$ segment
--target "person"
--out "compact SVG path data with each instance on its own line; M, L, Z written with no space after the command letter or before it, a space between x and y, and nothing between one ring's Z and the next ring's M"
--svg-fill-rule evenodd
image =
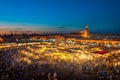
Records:
M49 71L48 76L48 80L50 80L51 73Z
M55 72L54 71L53 76L54 80L57 80L57 73Z

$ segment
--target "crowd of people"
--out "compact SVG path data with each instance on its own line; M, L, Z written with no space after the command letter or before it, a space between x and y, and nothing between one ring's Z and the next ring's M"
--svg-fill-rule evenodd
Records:
M82 50L78 52L71 52L67 50L65 51L59 51L59 48L57 51L53 51L49 50L52 49L48 45L43 48L40 46L39 48L38 45L33 45L35 46L24 46L11 48L0 50L0 80L120 80L120 54L119 50L115 52L116 51L103 55L91 53L89 50ZM46 48L49 47L49 49ZM66 52L67 51L69 52ZM74 53L76 54L73 54Z

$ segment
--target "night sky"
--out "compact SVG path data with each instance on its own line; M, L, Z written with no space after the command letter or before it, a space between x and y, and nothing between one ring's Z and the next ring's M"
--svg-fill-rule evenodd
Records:
M120 0L0 0L0 32L4 32L21 31L26 31L31 32L29 31L44 32L63 32L78 31L84 29L85 25L88 25L91 32L110 33L120 33Z

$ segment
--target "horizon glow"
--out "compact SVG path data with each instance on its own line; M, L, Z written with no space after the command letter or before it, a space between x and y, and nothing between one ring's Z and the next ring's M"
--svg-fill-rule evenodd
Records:
M18 31L24 32L28 31L29 32L35 32L39 33L44 32L64 32L79 31L84 29L86 24L87 26L88 24L90 31L90 32L109 33L119 33L120 23L120 4L119 6L120 1L118 0L68 0L28 0L0 0L0 32L2 33L6 33Z

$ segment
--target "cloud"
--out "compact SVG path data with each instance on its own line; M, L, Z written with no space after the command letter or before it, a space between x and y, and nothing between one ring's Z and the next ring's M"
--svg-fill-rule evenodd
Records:
M0 28L0 31L5 31L6 29L6 31L10 29L7 28Z
M23 28L14 28L14 30L23 30Z
M38 24L34 24L20 23L22 24L18 23L13 24L15 23L0 23L0 33L9 33L13 32L14 34L16 32L21 33L19 32L24 33L22 32L27 33L38 33L51 32L55 32L59 31L64 30L67 28L63 26L59 26L47 25Z
M62 29L66 27L61 26L61 27L56 27L61 29L62 28Z

